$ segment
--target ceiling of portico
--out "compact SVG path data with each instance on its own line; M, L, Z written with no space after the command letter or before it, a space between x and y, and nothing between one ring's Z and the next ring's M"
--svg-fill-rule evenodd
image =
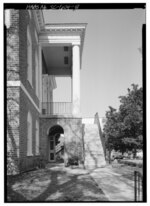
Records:
M65 50L64 46L51 46L47 47L43 47L43 54L45 61L47 69L46 73L50 74L48 75L63 76L71 76L72 72L72 68L71 70L72 64L72 52L71 47L67 46L68 50L67 48L68 51Z

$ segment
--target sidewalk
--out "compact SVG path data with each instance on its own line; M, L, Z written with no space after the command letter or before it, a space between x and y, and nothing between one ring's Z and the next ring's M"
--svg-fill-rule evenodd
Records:
M122 177L122 175L114 171L113 172L113 168L109 166L104 167L106 168L99 168L94 170L90 172L90 176L94 179L95 182L98 186L104 193L110 202L111 201L134 201L134 181L128 179L124 177Z
M87 170L77 167L73 168L69 167L64 167L64 164L49 164L45 169L41 169L22 174L9 180L7 184L7 198L8 202L46 202L48 201L53 202L84 202L88 201L93 202L125 201L134 201L134 182L130 179L125 177L130 173L124 168L122 168L124 175L121 171L121 168L114 168L108 164L106 167L92 170ZM132 171L130 174L132 175Z

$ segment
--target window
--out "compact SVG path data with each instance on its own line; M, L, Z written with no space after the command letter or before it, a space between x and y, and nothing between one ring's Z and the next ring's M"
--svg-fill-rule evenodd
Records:
M33 155L32 152L32 117L30 112L28 112L27 121L27 156L29 156Z
M64 64L68 64L68 56L65 56L64 59Z
M36 136L35 149L36 155L39 155L39 123L36 119Z
M27 79L30 83L32 87L32 44L30 30L28 25L27 30Z
M66 46L64 48L65 53L66 52L70 49Z
M38 60L38 54L36 51L35 56L35 89L37 97L38 97L39 93L39 73Z

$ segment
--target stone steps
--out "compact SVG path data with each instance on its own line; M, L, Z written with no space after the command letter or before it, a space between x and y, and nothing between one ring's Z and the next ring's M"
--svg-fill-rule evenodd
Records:
M104 156L104 153L101 141L100 140L98 128L99 127L95 124L84 124L83 129L84 127L84 159L84 165L86 169L93 169L98 167L102 167L106 164Z

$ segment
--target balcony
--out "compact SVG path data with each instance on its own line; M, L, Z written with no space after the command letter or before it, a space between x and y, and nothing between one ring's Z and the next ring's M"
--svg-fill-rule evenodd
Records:
M45 115L68 115L72 114L72 102L43 102L42 105L42 114Z

